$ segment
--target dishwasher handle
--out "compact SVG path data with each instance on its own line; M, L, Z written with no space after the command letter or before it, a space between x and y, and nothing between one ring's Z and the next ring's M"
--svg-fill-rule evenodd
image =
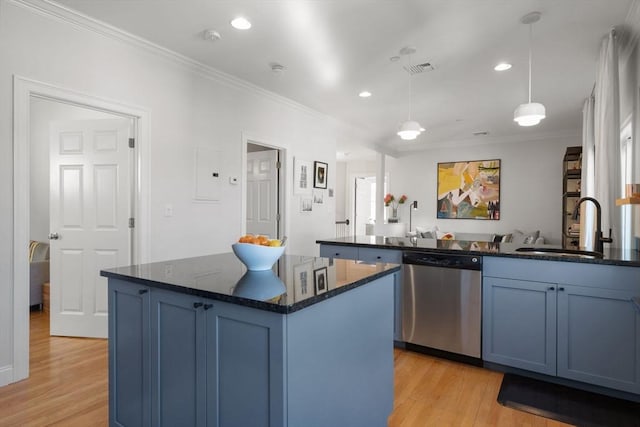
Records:
M403 264L407 264L425 266L429 266L445 268L473 270L482 270L482 257L474 255L446 254L437 253L408 251L403 253Z

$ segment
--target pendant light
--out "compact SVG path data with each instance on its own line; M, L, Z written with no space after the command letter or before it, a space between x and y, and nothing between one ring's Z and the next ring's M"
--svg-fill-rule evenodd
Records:
M416 52L416 47L405 47L400 50L400 55L407 55L409 58L409 67L407 67L409 75L409 111L408 120L402 123L399 128L397 134L403 140L413 140L417 138L424 129L418 122L411 119L412 90L411 89L411 72L409 71L411 66L411 55Z
M544 104L531 102L531 86L532 52L532 24L540 20L540 12L531 12L521 18L521 23L529 25L529 64L528 103L519 105L514 112L514 120L521 126L533 126L539 124L541 120L546 117Z

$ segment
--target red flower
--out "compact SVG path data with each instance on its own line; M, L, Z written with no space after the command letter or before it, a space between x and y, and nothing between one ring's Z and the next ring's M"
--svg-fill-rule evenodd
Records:
M404 204L408 198L407 196L403 194L396 202L396 198L390 193L387 193L384 198L384 205L387 206L387 207L391 205L395 208L397 208L399 204Z

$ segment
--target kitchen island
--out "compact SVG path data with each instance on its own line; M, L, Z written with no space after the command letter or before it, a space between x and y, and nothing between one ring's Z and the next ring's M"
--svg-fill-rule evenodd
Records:
M248 272L232 253L118 268L102 271L109 281L109 394L110 426L204 425L209 426L384 426L393 408L393 293L399 265L381 263L365 265L334 259L284 255L270 271Z

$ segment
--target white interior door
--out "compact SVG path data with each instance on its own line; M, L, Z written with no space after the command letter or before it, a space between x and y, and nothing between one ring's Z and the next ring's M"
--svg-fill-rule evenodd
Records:
M50 128L50 258L50 329L52 335L92 337L107 337L107 280L99 275L99 270L131 263L131 230L128 225L131 214L132 150L128 143L131 132L131 119L119 119L52 122Z
M375 218L375 211L372 212L372 200L375 200L375 193L374 189L375 183L375 177L357 177L355 180L355 193L354 228L355 235L365 235L366 233L365 227L371 218Z
M278 170L277 166L278 156L278 150L266 150L247 153L247 222L246 227L247 233L264 235L273 238L278 238Z

